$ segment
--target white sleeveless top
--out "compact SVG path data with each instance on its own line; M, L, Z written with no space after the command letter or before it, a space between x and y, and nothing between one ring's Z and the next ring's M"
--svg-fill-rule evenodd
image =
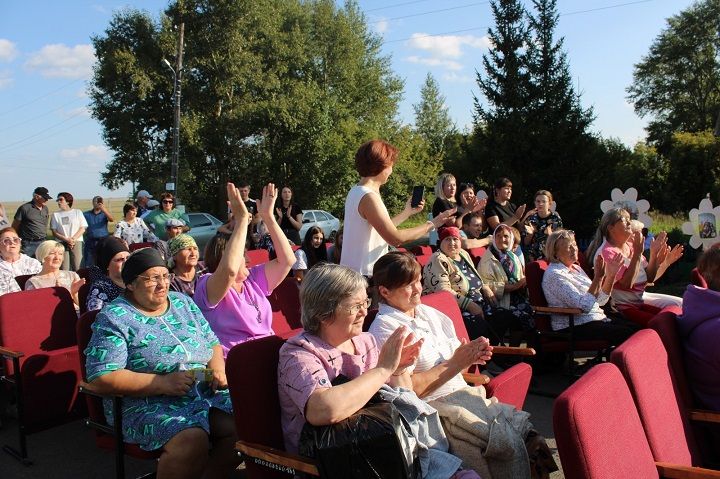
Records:
M371 276L373 267L376 261L388 251L388 244L367 220L361 217L358 210L361 199L367 194L378 194L369 188L361 185L355 185L348 193L345 204L343 245L342 250L340 264L350 268L365 276ZM380 201L381 207L385 209L384 204Z

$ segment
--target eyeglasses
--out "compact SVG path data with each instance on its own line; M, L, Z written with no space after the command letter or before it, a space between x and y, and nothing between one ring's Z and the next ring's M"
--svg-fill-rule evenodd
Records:
M22 240L22 239L18 237L13 237L15 238L4 238L2 241L3 244L7 246L9 246L13 244L20 244Z
M61 203L61 202L65 202L65 199L63 198L60 198L56 199L56 202Z
M367 299L360 303L358 303L348 307L342 307L341 310L346 312L352 315L357 315L362 308L366 310L370 307L371 303L371 299L367 297Z
M174 200L162 200L162 203L165 204L173 204L174 202Z
M151 276L138 275L138 278L142 278L147 286L155 286L162 281L164 283L169 283L174 275L167 273L166 274Z

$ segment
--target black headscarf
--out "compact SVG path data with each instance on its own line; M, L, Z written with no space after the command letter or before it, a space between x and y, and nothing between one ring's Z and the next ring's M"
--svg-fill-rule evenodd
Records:
M131 283L140 275L147 270L154 267L162 267L167 268L166 264L159 252L153 248L142 248L134 252L129 256L124 265L121 274L123 282L127 285Z
M128 248L122 240L113 236L108 236L102 240L98 247L96 255L97 259L97 265L104 274L107 274L110 262L115 255L121 252L129 252Z

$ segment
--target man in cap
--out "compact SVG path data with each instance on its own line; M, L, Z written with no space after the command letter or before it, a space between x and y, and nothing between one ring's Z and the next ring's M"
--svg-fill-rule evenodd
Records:
M46 204L51 197L46 187L38 187L34 190L32 200L20 206L15 214L12 226L17 232L22 241L22 253L33 257L36 249L42 241L46 240L49 217L49 211Z
M147 205L148 201L154 197L146 190L139 190L136 196L136 200L135 204L137 208L137 216L142 217L145 212L149 210L149 208Z
M180 219L173 218L166 220L165 227L165 232L168 240L160 240L156 242L154 248L159 251L161 255L166 262L171 257L168 245L169 241L182 233L189 231L189 227L187 227L184 221Z
M114 222L114 219L108 209L105 207L103 198L100 196L95 196L92 201L93 208L83 213L88 226L85 232L85 237L83 257L84 267L89 267L95 265L95 252L99 242L109 235L108 226L108 222Z

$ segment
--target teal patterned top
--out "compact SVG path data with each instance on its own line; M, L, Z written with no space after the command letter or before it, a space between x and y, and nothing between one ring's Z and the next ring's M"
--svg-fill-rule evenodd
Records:
M142 373L165 374L181 370L204 368L213 356L212 347L220 343L199 309L189 297L179 293L168 292L169 307L163 315L154 317L146 316L121 296L105 306L98 315L92 327L94 335L85 351L87 379L91 381L100 376L121 369ZM208 383L196 381L186 396L124 397L122 410L124 438L126 442L138 444L142 449L151 450L160 448L177 433L190 427L200 427L209 433L209 408L214 407L231 414L232 410L228 390L220 390L213 394ZM105 414L109 423L113 420L110 400L105 401Z

